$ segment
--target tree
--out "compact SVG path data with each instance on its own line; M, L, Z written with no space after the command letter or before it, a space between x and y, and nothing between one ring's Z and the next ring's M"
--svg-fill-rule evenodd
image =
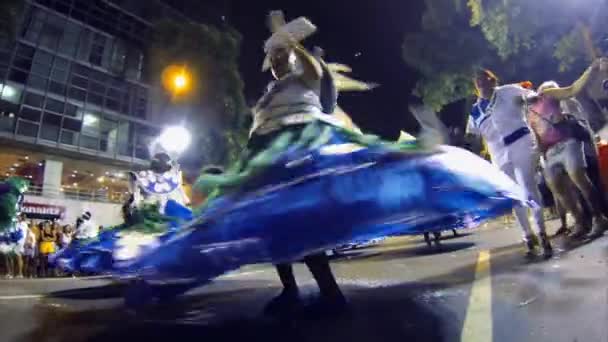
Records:
M558 4L553 0L426 0L426 10L423 16L422 29L418 32L406 35L403 48L404 60L422 74L414 92L437 111L447 104L473 95L471 80L472 71L481 67L491 68L506 82L530 80L537 84L548 79L571 82L592 58L592 46L601 40L602 27L597 26L608 18L606 6L600 6L604 0L589 0L593 3L583 6L577 1L562 1Z
M431 106L438 111L446 105L464 98L473 92L470 77L474 69L485 64L489 64L496 60L496 54L489 49L482 33L478 29L470 27L468 13L465 0L426 0L426 10L422 18L421 31L405 35L403 46L403 56L406 63L416 69L420 74L420 79L413 93L422 98L426 104Z
M185 96L173 99L180 104L191 105L195 114L188 118L200 138L204 127L216 127L221 134L216 132L205 138L207 143L213 144L213 159L205 162L220 164L229 162L232 156L242 149L242 136L246 135L245 122L248 112L243 93L244 84L238 70L238 59L240 50L241 36L236 30L229 26L220 28L193 22L178 22L170 20L164 20L155 24L150 47L149 71L151 75L155 75L153 82L160 83L160 76L167 65L184 65L192 76L192 88ZM220 150L227 153L214 153Z

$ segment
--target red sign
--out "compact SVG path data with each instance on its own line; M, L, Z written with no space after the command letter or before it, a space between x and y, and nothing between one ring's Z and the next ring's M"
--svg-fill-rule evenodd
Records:
M27 217L37 218L35 217L54 218L62 218L66 212L66 208L63 206L59 206L43 204L35 203L24 202L22 205L21 212L25 213Z

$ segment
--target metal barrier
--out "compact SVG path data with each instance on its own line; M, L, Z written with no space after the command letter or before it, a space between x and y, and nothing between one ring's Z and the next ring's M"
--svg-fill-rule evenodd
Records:
M116 192L105 190L84 189L62 188L53 188L38 186L30 186L25 194L27 195L51 198L58 198L82 201L102 202L111 203L122 203L126 200L127 194L120 192Z

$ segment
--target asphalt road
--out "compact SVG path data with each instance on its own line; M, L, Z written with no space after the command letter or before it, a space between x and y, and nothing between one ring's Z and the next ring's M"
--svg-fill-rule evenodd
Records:
M607 258L608 236L583 246L568 246L562 241L556 241L559 251L552 260L531 262L524 259L517 229L497 223L463 237L444 240L442 249L429 249L420 239L391 239L379 246L350 252L345 257L334 260L333 267L351 304L351 314L338 316L292 317L279 320L266 317L261 313L264 304L278 292L279 284L273 269L267 266L253 266L228 275L173 302L152 307L136 314L129 313L122 305L122 288L102 279L0 280L0 341L174 341L190 339L201 341L466 341L608 341L608 287ZM307 297L315 297L315 287L306 269L299 264L295 271Z

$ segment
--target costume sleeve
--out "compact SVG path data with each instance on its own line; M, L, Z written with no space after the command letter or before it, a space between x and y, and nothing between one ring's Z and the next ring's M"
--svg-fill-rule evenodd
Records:
M466 133L478 136L480 135L480 132L474 123L474 119L469 115L468 121L466 129Z

